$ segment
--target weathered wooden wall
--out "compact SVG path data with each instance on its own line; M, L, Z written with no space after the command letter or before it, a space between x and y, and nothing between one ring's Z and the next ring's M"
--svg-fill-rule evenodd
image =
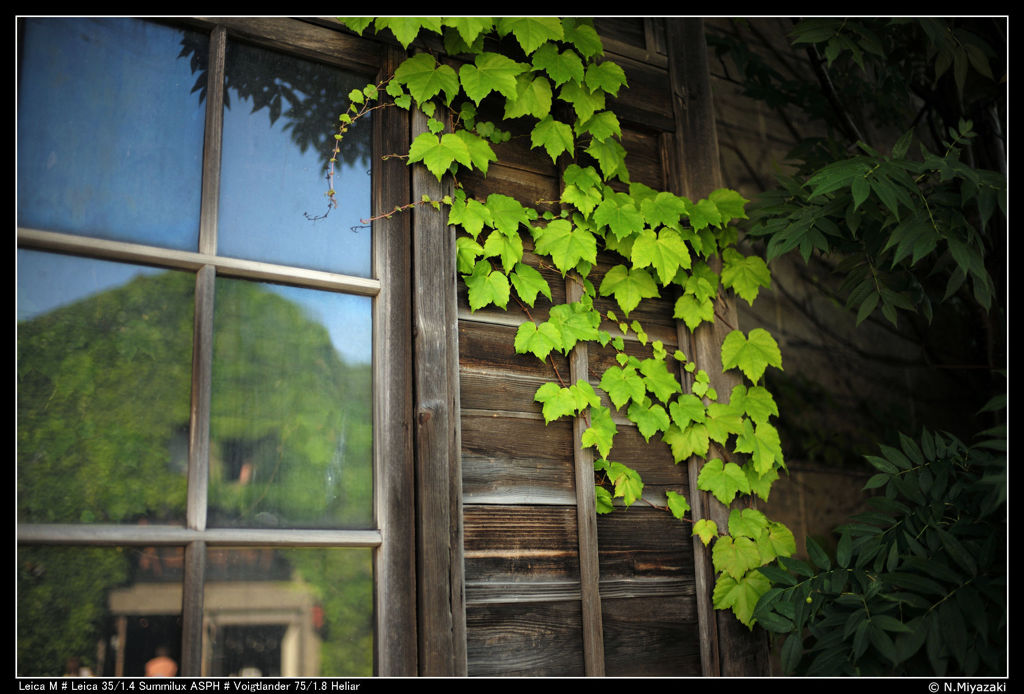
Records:
M559 377L568 383L584 377L596 386L605 368L614 363L614 350L592 349L543 364L532 355L516 355L512 345L517 325L525 319L544 320L551 305L541 296L535 309L470 310L463 291L459 297L458 322L464 563L468 675L699 675L708 671L698 616L699 574L689 527L643 501L590 522L579 504L592 499L592 461L574 443L572 423L562 420L545 425L533 393L546 380ZM659 189L681 189L680 142L676 135L679 103L674 104L666 37L660 20L597 20L607 51L625 68L630 88L613 108L621 119L632 179ZM561 175L545 154L530 151L514 140L501 148L486 178L463 181L469 193L479 198L495 192L530 200L558 200ZM626 418L619 418L613 458L638 469L645 482L645 499L662 506L666 488L690 495L687 465L675 465L667 446L656 437L648 444ZM631 313L672 352L681 334L672 316L673 296ZM543 273L554 292L553 303L563 303L573 286L528 251L525 259ZM611 263L602 257L590 278L597 286ZM587 594L588 578L597 569L598 595ZM628 347L640 355L646 348L633 341ZM601 326L616 335L614 324ZM600 308L618 310L610 301Z

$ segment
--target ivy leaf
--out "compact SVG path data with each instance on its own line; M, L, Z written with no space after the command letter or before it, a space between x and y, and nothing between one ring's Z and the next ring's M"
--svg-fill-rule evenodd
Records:
M472 311L476 310L492 303L504 309L507 305L510 295L509 281L504 273L492 270L490 263L485 260L480 260L475 265L472 274L464 276L468 292L469 303Z
M670 511L676 519L682 520L690 509L690 505L684 496L672 490L666 491L667 504Z
M403 48L407 48L414 41L420 30L424 28L435 33L441 34L442 28L440 18L434 17L375 17L375 27L377 31L385 28L390 29Z
M734 537L742 536L755 540L759 538L768 527L768 519L762 512L755 509L731 509L728 521L728 533Z
M722 252L723 266L721 277L722 285L733 290L751 306L759 291L759 287L769 287L771 279L769 270L764 260L756 256L744 256L733 248L727 248Z
M682 388L675 376L669 372L664 359L649 358L641 361L639 368L644 377L644 386L661 401L667 403L673 394L681 392Z
M552 91L549 80L542 76L532 77L526 73L517 78L516 98L507 100L504 115L505 119L510 119L528 115L541 119L547 116L550 112L552 101Z
M691 264L688 248L678 233L671 229L664 228L656 234L652 229L645 229L634 242L631 257L634 267L641 268L653 266L657 272L662 285L666 285L673 280L679 268L689 268Z
M646 197L641 201L641 210L649 226L656 228L660 226L666 226L674 229L678 229L681 216L687 211L686 199L666 191L662 191Z
M596 512L599 514L605 514L613 512L614 508L611 493L603 487L595 484L595 492Z
M750 486L746 475L740 467L732 462L724 463L716 458L704 464L699 474L697 483L698 489L712 493L718 501L726 505L730 504L738 493L750 493Z
M713 440L724 445L731 434L739 434L743 429L744 419L731 402L727 405L719 403L708 404L707 411L708 416L706 421L709 437Z
M452 133L445 134L439 137L429 132L419 134L410 147L408 165L422 161L429 171L435 175L439 181L455 161L468 167L472 165L472 160L468 147L461 138Z
M709 226L719 226L722 221L722 217L721 213L713 201L707 199L703 199L695 203L688 203L686 206L686 214L693 229L699 231Z
M525 70L527 66L496 52L484 52L476 55L473 64L464 64L460 69L458 74L463 89L468 97L477 105L492 91L496 91L510 100L515 100L517 93L517 76Z
M595 112L604 110L605 106L604 92L593 93L585 87L578 83L571 81L564 84L559 91L558 98L572 105L577 117L581 121L589 120Z
M450 104L459 91L459 78L452 67L445 65L439 66L434 58L429 53L420 53L404 61L395 72L395 82L405 85L411 95L418 103L423 104L438 94L444 91L446 104Z
M550 286L538 270L526 263L518 262L509 277L519 297L532 308L538 293L542 293L550 301L552 297Z
M561 304L553 306L549 312L549 317L547 323L556 329L560 337L559 346L564 354L568 353L578 341L598 340L598 327L600 323L600 314L578 302L571 304Z
M475 266L477 257L483 254L483 247L473 239L465 236L460 236L456 239L457 255L457 268L459 273L466 274L471 274Z
M567 388L559 387L557 383L551 382L546 382L537 389L534 400L542 404L542 411L546 424L557 419L562 416L574 416L577 411L575 395Z
M642 230L644 225L644 218L633 202L628 196L617 194L605 196L594 212L594 222L600 226L607 226L617 240L621 240Z
M727 535L718 538L712 550L712 560L715 570L737 579L741 579L748 571L761 565L761 555L754 540L748 537L731 537Z
M652 403L649 398L644 398L642 402L632 402L627 411L627 415L630 420L637 424L639 431L648 442L651 436L660 431L664 432L670 425L669 416L661 405Z
M489 257L497 256L501 258L502 266L505 273L509 273L521 260L524 252L522 238L518 234L510 236L494 229L488 236L483 248L484 256Z
M587 19L563 18L563 24L564 40L574 46L580 55L587 59L601 55L603 51L602 43L598 34Z
M548 42L542 45L533 53L532 60L533 67L538 70L544 70L557 87L569 81L573 81L579 84L583 82L584 74L583 62L578 54L569 48L559 53L556 44Z
M779 476L776 468L774 467L762 474L757 471L752 462L748 461L741 467L746 475L750 488L750 493L755 494L764 501L768 501L772 484L777 480Z
M778 407L769 391L761 386L751 386L747 388L741 384L733 388L730 398L730 405L734 405L737 410L746 413L754 423L768 422L769 416L779 416Z
M632 505L641 496L644 485L640 476L636 471L623 464L609 461L606 473L615 487L615 496L623 498L624 503L628 506Z
M692 332L703 322L714 322L714 304L709 298L701 299L691 294L687 293L680 296L675 303L673 316L678 319L682 319Z
M494 25L493 19L487 17L445 17L443 20L443 25L455 28L467 46L471 46L481 34L488 33Z
M600 191L595 187L582 188L574 184L566 185L560 198L560 202L570 204L576 207L584 216L588 216L602 199Z
M603 140L594 139L586 149L585 152L597 160L603 175L607 181L617 176L621 181L628 182L628 171L625 165L626 150L615 138L610 138Z
M759 572L754 571L738 579L728 575L720 576L716 581L713 596L713 604L718 609L726 609L731 608L739 621L749 628L753 628L754 622L753 613L758 601L771 587L770 581ZM716 543L716 547L721 541L721 537Z
M712 520L708 519L698 519L693 525L692 535L699 536L705 546L718 536L718 531L717 524Z
M491 193L487 199L487 207L492 218L491 222L496 229L508 236L519 236L519 224L529 225L529 217L528 212L520 202L514 198L503 194Z
M539 122L531 132L531 148L543 146L554 163L563 152L572 151L575 143L571 127L567 124L559 121L548 115Z
M666 444L670 446L674 461L678 463L695 455L703 457L707 455L709 448L709 439L706 426L701 423L692 423L684 427L680 427L675 424L670 424L662 437Z
M713 191L707 198L713 203L719 212L723 223L736 219L748 219L745 209L745 205L750 201L741 196L737 191L724 188Z
M587 67L584 81L585 85L593 91L601 90L614 96L618 95L619 89L627 83L626 75L621 66L612 61L603 61L599 63L592 63Z
M692 422L697 423L704 423L706 416L706 409L704 404L701 400L691 393L685 393L675 400L669 405L669 411L674 423L681 429L687 426Z
M596 263L597 246L596 239L586 227L574 226L566 219L557 219L552 221L546 227L537 230L535 249L538 254L550 256L555 265L564 275L567 271L576 267L580 260L585 260L592 264Z
M514 340L514 348L518 354L532 353L543 362L552 350L561 347L562 337L557 327L548 322L541 323L539 327L531 321L526 321L520 325Z
M601 406L592 406L590 410L590 426L582 433L581 442L584 447L595 446L602 458L607 458L612 446L613 438L617 432L617 428L612 419L609 408Z
M723 370L739 368L751 382L758 382L768 365L782 369L781 353L776 342L768 332L760 327L751 330L748 337L738 330L734 330L727 335L722 344L721 353Z
M651 298L659 296L657 286L648 272L644 269L630 268L620 264L611 268L602 280L599 291L601 296L613 295L626 316L637 307L643 298Z
M775 462L783 463L783 456L778 432L774 426L766 422L759 423L755 426L748 420L744 420L744 428L737 438L735 448L736 452L750 453L755 470L762 475L772 468Z
M618 367L620 366L611 366L603 373L600 385L601 389L607 393L609 398L616 408L620 408L629 401L642 402L646 394L646 389L642 378L632 366Z
M562 40L563 36L562 22L556 17L506 17L498 20L497 28L500 35L504 36L511 32L516 38L525 53L530 55L546 42Z
M478 200L472 199L467 200L456 197L450 208L448 224L453 225L459 225L475 239L479 234L484 225L491 225L493 221L490 209Z
M580 135L587 133L591 134L594 139L602 141L610 137L621 137L621 127L617 116L612 111L599 111L586 121L578 123L576 127L577 134Z
M497 157L490 145L486 140L475 134L466 130L459 129L454 134L463 141L469 153L470 160L472 165L486 175L490 162L497 161Z

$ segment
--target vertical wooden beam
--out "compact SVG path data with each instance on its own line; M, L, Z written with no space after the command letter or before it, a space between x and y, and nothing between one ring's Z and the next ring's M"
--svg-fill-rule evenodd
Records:
M416 453L417 549L420 647L419 674L426 676L463 676L467 673L463 561L462 507L457 304L454 229L447 224L447 214L428 205L418 205L413 214L413 309L415 360L415 443ZM424 195L437 201L450 191L422 166L414 167L411 200L420 201ZM428 131L424 114L417 112L413 115L412 138Z
M379 218L373 224L373 273L382 286L373 306L373 374L375 393L374 444L375 516L384 541L375 554L375 578L377 586L375 657L376 674L383 676L416 676L418 669L416 602L415 499L412 419L413 363L410 268L412 263L411 218L406 214ZM375 161L372 176L374 216L379 216L412 199L409 172L403 161L395 158ZM378 111L373 118L373 151L377 156L409 150L409 123L404 111L391 108ZM383 58L381 76L391 75L405 54L389 50Z
M586 425L582 418L576 416L573 421L573 439L581 597L585 675L590 676L605 676L605 670L602 611L599 584L599 555L594 484L593 450L589 447L583 448L581 438ZM587 346L580 342L573 349L570 356L570 383L576 383L578 379L587 380L589 367ZM574 303L582 298L582 288L578 282L570 278L566 282L567 303Z
M704 197L723 185L703 23L700 19L669 19L666 26L669 56L669 71L673 92L673 107L676 124L674 188L694 200ZM750 676L769 674L767 640L763 632L747 630L729 612L716 612L711 603L714 575L710 554L698 538L694 538L698 609L701 633L702 667L705 675ZM701 324L691 337L682 325L678 327L681 344L691 343L691 360L708 373L711 385L718 393L728 393L738 381L737 376L722 374L720 351L724 336L738 325L735 305L721 294L716 299L714 324ZM698 461L691 459L688 464L690 481L691 506L694 519L709 518L726 528L729 510L710 495L697 490ZM716 450L708 454L727 459L724 451Z

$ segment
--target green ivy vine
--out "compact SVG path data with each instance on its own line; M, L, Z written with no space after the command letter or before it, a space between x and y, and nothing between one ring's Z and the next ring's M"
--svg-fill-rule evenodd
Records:
M440 61L429 49L410 56L386 81L351 92L335 136L338 146L354 120L379 107L417 108L427 116L428 130L415 138L406 156L408 165L422 165L439 180L450 174L455 191L441 200L416 200L388 214L421 204L447 208L449 224L457 227L457 268L466 286L470 310L518 305L525 316L514 337L515 351L548 362L554 353L568 354L580 343L614 347L617 364L603 371L597 390L586 379L567 384L557 372L534 393L546 423L568 416L583 419L582 446L595 448L595 490L597 513L612 513L616 498L627 508L641 499L644 483L637 471L614 459L615 424L612 407L633 422L647 442L657 435L668 445L677 464L695 456L704 460L696 485L728 506L741 494L767 499L771 485L785 466L778 433L771 420L780 413L762 378L767 368L783 368L776 340L764 329L732 330L721 345L722 369L738 369L744 378L724 399L710 384L709 375L678 349L671 353L630 316L643 301L677 293L673 316L692 330L715 321L715 300L726 289L751 304L771 279L765 260L739 251L734 221L747 218L743 196L724 187L697 201L630 180L618 117L607 106L628 84L622 67L605 57L597 32L588 20L549 17L379 18L338 18L352 32L388 32L407 50L422 32L446 54ZM741 623L753 628L755 604L772 586L759 568L796 552L792 532L755 509L732 510L726 529L707 519L692 521L688 499L681 492L667 491L663 508L692 526L692 533L711 547L716 577L714 607L732 610ZM481 200L469 196L459 182L460 173L475 170L484 176L497 157L492 145L509 140L512 120L528 127L531 148L543 150L562 171L561 198L542 212L533 203L495 192ZM582 289L579 300L552 305L545 321L534 320L530 312L540 295L552 301L551 287L538 269L522 261L528 243L545 264ZM589 278L601 252L616 262L597 284ZM712 442L743 456L742 463L710 458ZM626 352L625 338L631 335L650 352L644 359ZM484 100L502 114L499 123L482 118ZM611 296L619 310L600 310L596 302ZM678 378L680 368L690 375L688 388ZM601 390L612 406L603 405Z

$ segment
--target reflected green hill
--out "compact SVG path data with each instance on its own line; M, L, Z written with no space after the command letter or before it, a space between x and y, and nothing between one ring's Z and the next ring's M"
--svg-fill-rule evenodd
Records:
M18 520L23 523L183 524L185 516L194 317L194 276L176 271L138 276L121 287L89 297L18 324L17 398L18 402ZM371 377L369 364L348 364L339 357L324 326L312 318L301 305L255 283L218 279L216 288L208 525L225 527L369 527L372 523L372 484ZM70 652L78 655L103 632L104 595L110 588L141 577L127 552L43 547L19 551L18 674L59 675ZM317 593L352 606L333 618L327 607L324 653L347 651L336 644L362 644L362 652L324 667L345 674L368 674L372 577L367 561L342 572L350 588L340 595L330 560L292 563Z

